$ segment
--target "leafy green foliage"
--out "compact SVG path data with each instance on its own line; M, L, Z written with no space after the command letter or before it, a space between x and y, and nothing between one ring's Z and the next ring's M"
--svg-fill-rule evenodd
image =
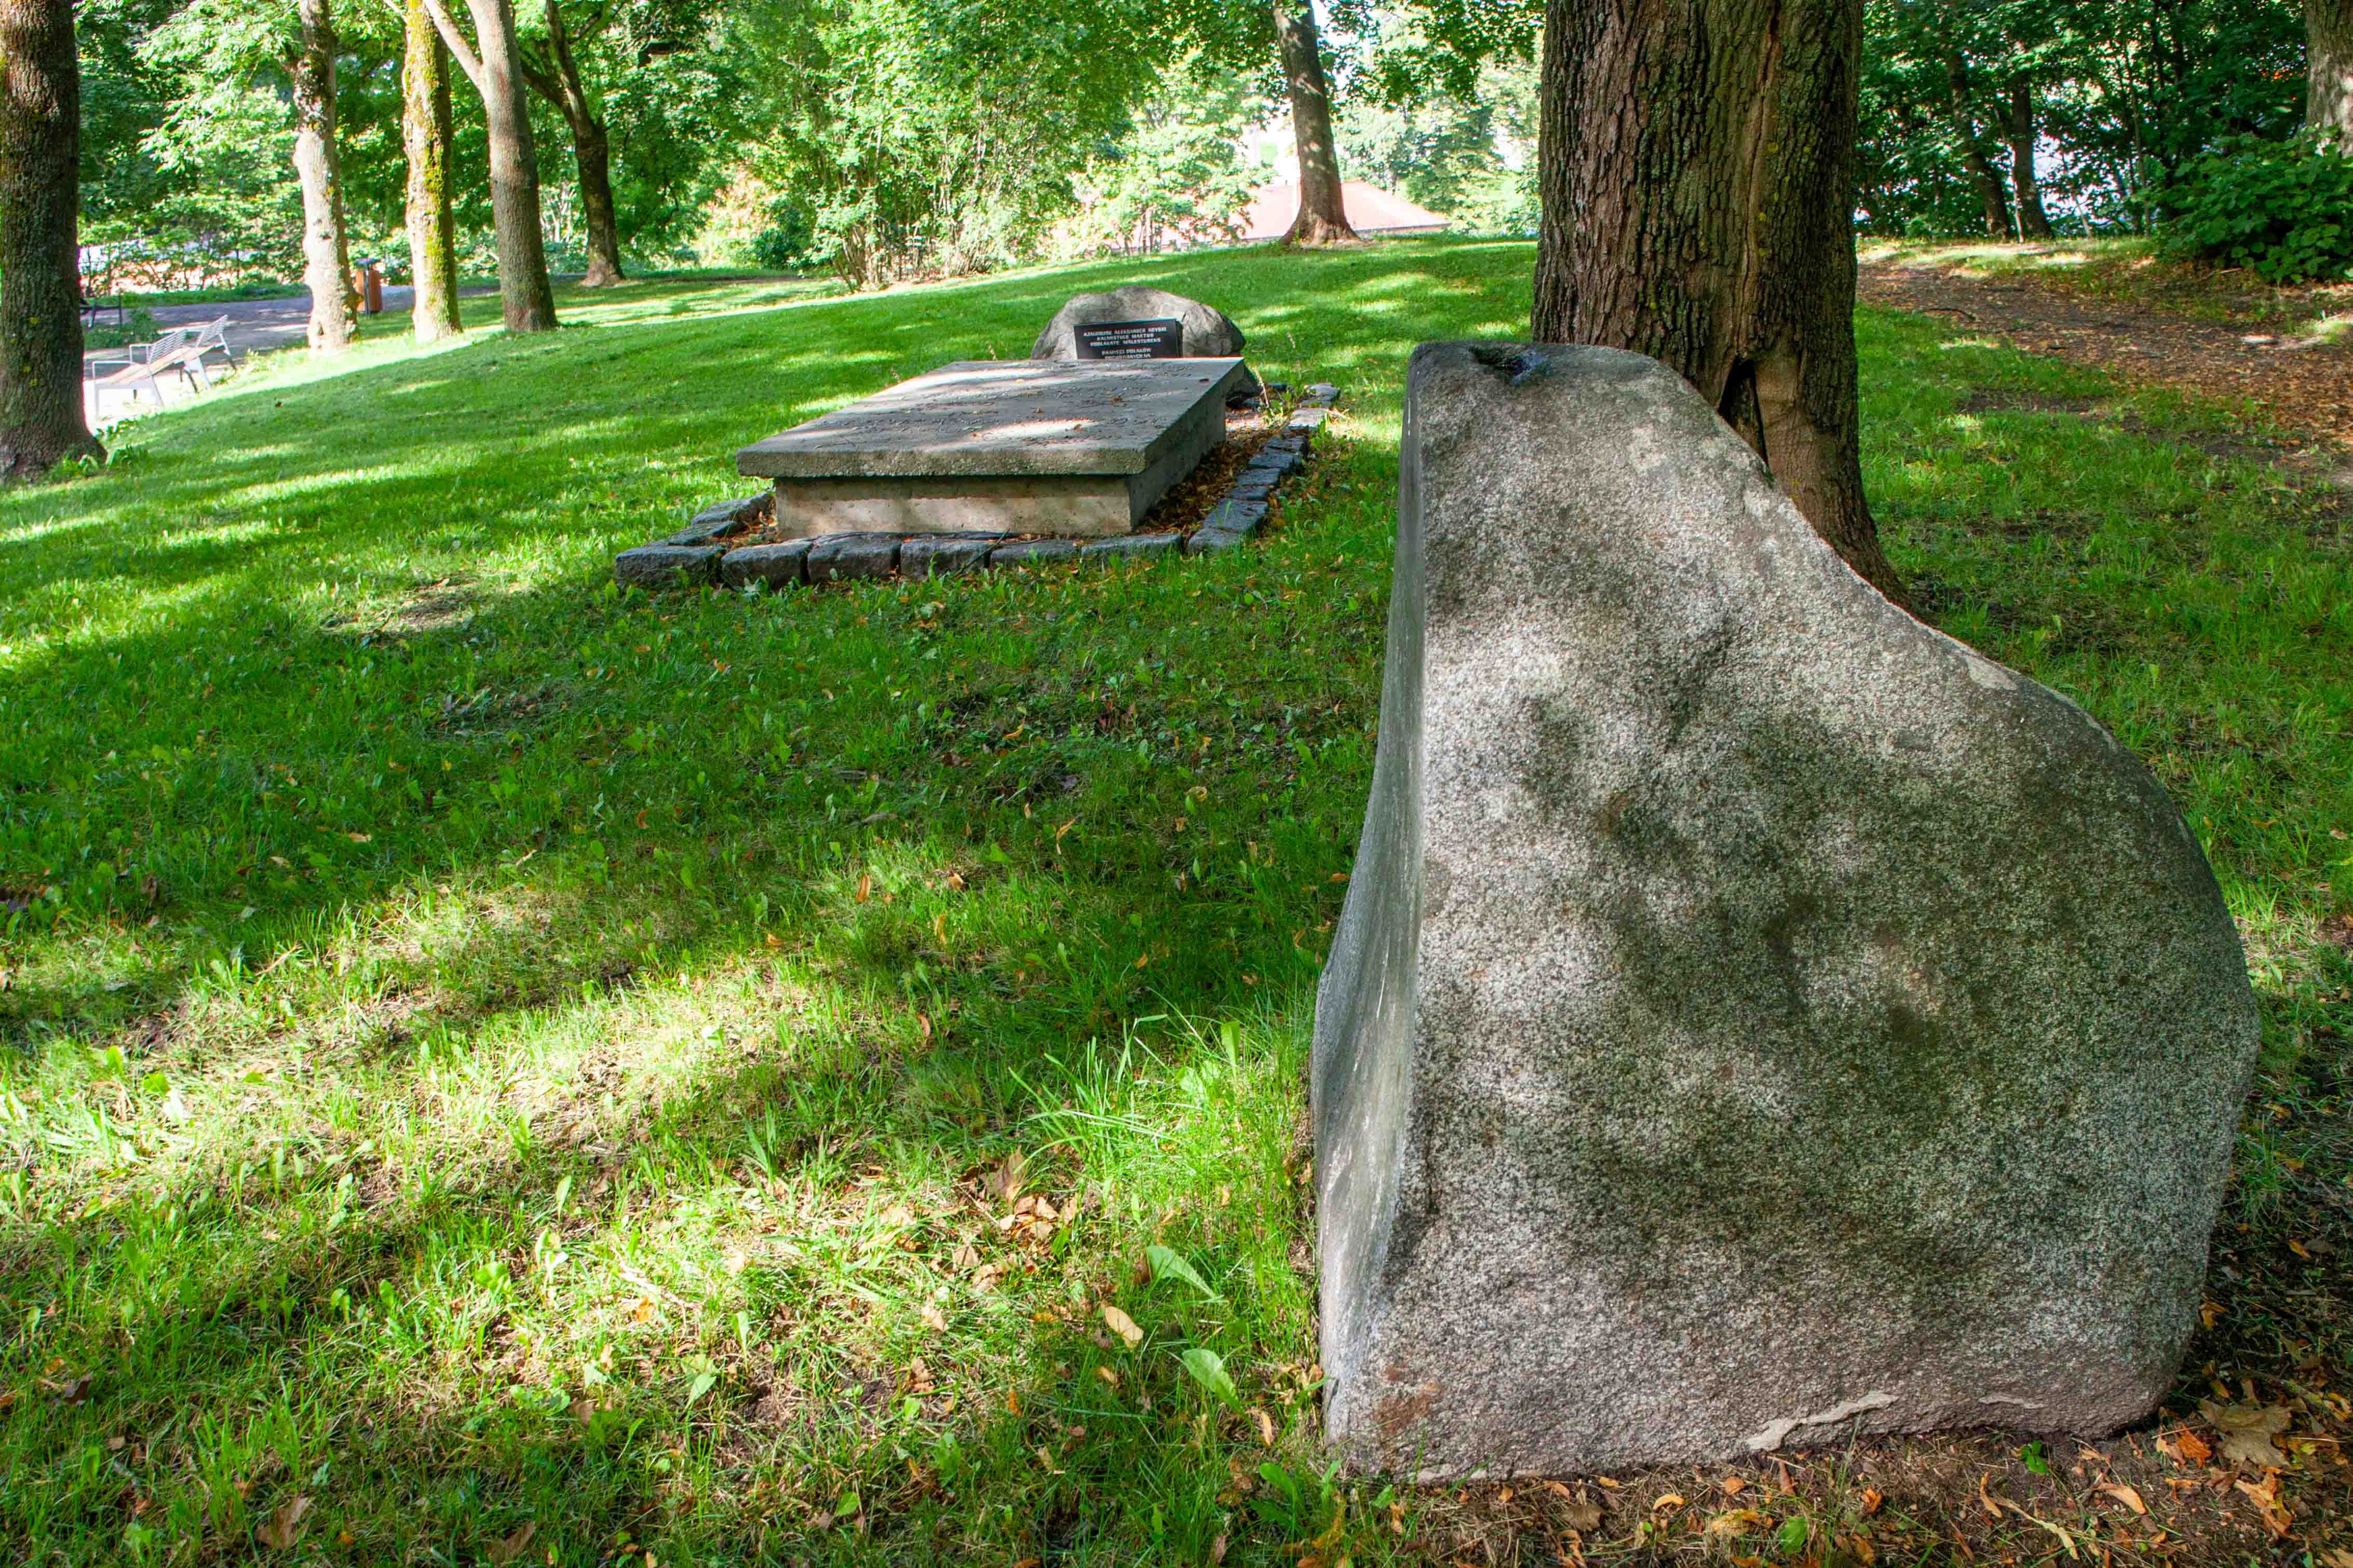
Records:
M2246 135L2189 163L2167 195L2172 212L2163 233L2168 248L2230 267L2247 267L2274 284L2353 277L2353 159L2304 138L2283 143Z
M768 225L755 235L751 243L752 257L758 265L774 270L787 270L800 267L808 259L815 238L814 217L806 203L786 196L770 205Z
M1076 177L1080 209L1063 239L1063 248L1085 251L1157 247L1171 241L1218 243L1232 239L1256 171L1244 167L1240 141L1261 115L1263 104L1240 77L1216 69L1197 55L1160 73L1151 90L1131 112L1130 124L1106 153L1090 161Z
M1958 5L1937 0L1867 0L1858 148L1859 202L1872 233L1924 237L1985 232L1985 208L1969 166L1972 144L2009 201L2017 87L2024 86L2042 184L2063 226L2146 230L2156 216L2159 191L2189 163L2228 137L2251 134L2283 140L2297 126L2302 95L2303 37L2300 9L2286 0L1989 0Z
M734 18L735 47L749 59L750 122L765 128L753 161L763 179L807 203L815 216L814 258L857 285L875 287L912 274L959 274L1012 264L1033 256L1050 225L1074 206L1071 175L1091 152L1110 152L1175 44L1167 17L1148 0L1095 0L1077 7L1059 0L1007 0L985 5L942 0L750 0Z
M1393 190L1473 231L1533 236L1540 216L1535 153L1537 141L1537 68L1532 59L1507 57L1482 63L1462 96L1437 86L1399 98L1361 96L1343 108L1335 126L1344 165L1353 175ZM1368 89L1384 80L1377 68L1365 80Z

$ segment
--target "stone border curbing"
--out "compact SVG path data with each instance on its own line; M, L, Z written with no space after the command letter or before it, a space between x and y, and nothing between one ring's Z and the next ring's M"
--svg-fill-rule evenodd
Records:
M1096 540L1012 539L1001 534L836 534L729 549L722 540L767 510L771 492L708 506L678 531L658 541L624 551L615 558L615 579L622 584L653 588L715 582L738 591L899 576L923 578L986 568L1062 561L1103 564L1178 552L1192 556L1229 550L1246 542L1264 523L1271 497L1283 480L1304 467L1313 437L1336 405L1339 395L1335 385L1319 382L1289 416L1284 432L1261 447L1190 536L1170 531L1120 535Z

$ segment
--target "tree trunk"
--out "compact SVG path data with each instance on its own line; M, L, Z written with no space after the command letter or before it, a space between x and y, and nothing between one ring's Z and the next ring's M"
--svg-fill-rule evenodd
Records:
M536 69L526 57L521 65L528 82L563 113L573 140L586 226L588 258L583 288L607 287L624 281L615 206L611 186L608 135L586 94L556 0L546 0L545 8L553 65L550 70Z
M2011 154L2011 175L2021 238L2049 239L2054 232L2042 200L2035 162L2037 126L2031 85L2022 77L2014 79L2010 85L2007 131Z
M83 354L78 259L79 94L73 0L0 0L0 478L37 476L69 456L103 454L89 427L83 406Z
M432 342L464 331L459 312L453 201L448 180L453 115L448 53L421 0L405 0L406 45L402 73L404 142L407 166L406 222L414 282L412 331L418 342Z
M356 334L342 196L336 121L336 37L330 0L297 0L301 47L287 62L296 123L293 160L300 184L303 210L304 280L311 298L308 341L313 352L339 353L350 347Z
M510 332L553 331L557 324L543 247L535 152L523 89L520 49L511 0L467 0L480 45L479 55L456 26L442 0L424 0L440 35L482 98L488 135L495 247L498 254L502 319Z
M2307 43L2306 126L2325 142L2353 153L2353 0L2304 0Z
M1310 0L1274 0L1274 22L1292 107L1299 174L1299 205L1294 222L1282 244L1288 246L1322 246L1351 242L1358 238L1346 218L1331 117L1330 90L1320 51L1320 37Z
M1945 59L1947 88L1947 123L1961 148L1964 163L1983 204L1988 237L2008 240L2012 233L2010 209L2000 174L1984 149L1968 102L1967 69L1957 51L1948 51Z
M1862 0L1549 0L1545 28L1538 173L1543 207L1532 327L1537 342L1610 345L1654 356L1689 379L1755 447L1808 521L1855 570L1893 598L1903 593L1864 498L1859 458L1852 203Z

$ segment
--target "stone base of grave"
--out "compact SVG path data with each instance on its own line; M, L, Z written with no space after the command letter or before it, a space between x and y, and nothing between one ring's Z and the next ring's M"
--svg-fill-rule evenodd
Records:
M775 494L766 492L706 506L675 531L616 556L616 581L634 587L666 588L717 582L740 592L894 575L922 579L995 567L1039 566L1059 562L1102 565L1145 561L1166 553L1196 555L1232 551L1255 536L1269 515L1269 503L1281 483L1305 466L1311 441L1339 399L1337 387L1322 382L1310 388L1281 434L1259 449L1190 535L1166 530L1091 538L1010 537L1004 531L849 531L779 540L773 530Z
M855 532L899 534L983 532L1097 539L1130 532L1152 506L1226 437L1224 399L1246 374L1240 359L1114 362L960 362L746 447L737 454L740 473L773 478L776 531L790 538Z
M1397 552L1377 757L1363 837L1317 1001L1313 1068L1325 1432L1355 1464L1436 1479L1722 1460L1877 1434L1978 1426L2103 1434L2146 1415L2170 1388L2190 1331L2260 1026L2234 923L2195 837L2150 772L2073 702L1926 626L1882 597L1831 552L1702 396L1655 361L1596 348L1441 342L1417 350L1409 371Z
M813 537L847 531L902 534L987 532L1095 538L1128 533L1159 499L1226 437L1221 401L1177 430L1175 442L1143 472L1126 475L1038 475L900 478L776 479L773 500L779 532L787 537Z

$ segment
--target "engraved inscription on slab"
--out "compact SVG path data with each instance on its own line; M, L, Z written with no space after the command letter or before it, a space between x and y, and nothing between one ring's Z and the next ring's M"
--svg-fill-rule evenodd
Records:
M1176 318L1081 324L1074 327L1075 358L1082 360L1166 359L1182 357L1182 322Z

